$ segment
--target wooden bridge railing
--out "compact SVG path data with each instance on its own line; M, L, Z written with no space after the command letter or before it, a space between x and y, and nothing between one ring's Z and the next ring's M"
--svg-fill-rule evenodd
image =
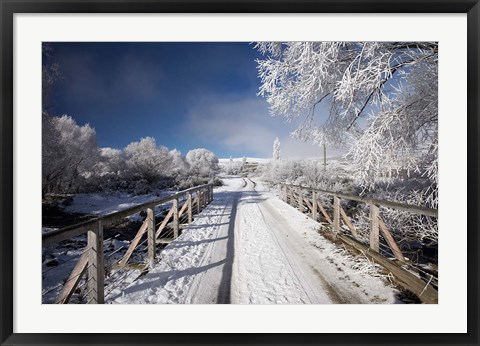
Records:
M297 208L303 213L307 212L313 220L319 221L320 213L330 226L334 236L338 239L362 252L383 266L393 274L399 284L416 294L424 303L438 303L438 292L433 287L402 267L406 262L403 254L380 214L380 207L385 207L437 218L438 210L434 209L377 199L335 192L290 184L281 184L283 201ZM368 246L361 242L358 231L341 205L341 199L357 201L368 204L370 211L370 222ZM398 262L389 260L380 254L380 232ZM326 211L319 198L321 194L333 197L333 217ZM340 232L342 222L348 228L352 236Z
M173 240L179 236L180 228L180 219L183 215L188 223L192 222L194 212L198 213L213 200L213 184L206 184L179 192L171 196L165 197L87 221L47 233L42 235L42 247L46 247L80 235L87 234L87 246L65 283L55 302L60 303L67 303L86 272L88 279L88 303L104 303L104 287L105 275L103 241L103 228L126 217L143 211L146 212L146 217L122 259L117 263L117 268L125 266L145 233L147 233L147 256L150 263L155 262L156 250L156 244L167 242L159 237L165 229L170 220L173 228ZM156 230L155 215L155 206L172 202L172 206ZM181 207L179 201L184 201Z

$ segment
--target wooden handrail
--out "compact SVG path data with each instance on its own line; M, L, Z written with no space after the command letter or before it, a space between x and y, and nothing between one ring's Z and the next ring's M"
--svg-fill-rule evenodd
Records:
M212 185L210 184L205 184L203 185L191 188L181 191L173 195L164 197L153 201L151 201L102 216L94 218L84 222L76 224L46 233L42 235L42 247L48 246L71 238L89 232L100 220L104 226L122 219L127 216L131 215L149 208L153 208L157 205L166 203L193 192L204 189Z
M103 226L143 210L147 211L147 216L124 256L118 265L121 267L125 266L143 235L147 232L147 255L150 263L154 263L156 255L155 215L154 210L155 206L166 202L173 201L171 212L174 218L173 225L175 239L179 234L179 216L188 206L189 222L192 222L192 193L196 192L198 200L201 194L205 194L203 201L204 207L213 200L213 184L206 184L181 191L175 194L96 218L58 230L44 234L42 238L43 246L47 246L87 232L87 248L70 275L66 283L55 303L67 303L84 274L88 275L87 283L89 303L103 304L105 297L104 289L105 275L103 240ZM178 201L183 196L187 197L183 208L179 211ZM171 216L169 211L158 231L165 227Z
M378 205L390 208L402 210L417 214L435 217L438 217L438 209L434 209L430 208L407 204L372 198L368 197L364 197L342 193L302 186L290 184L281 183L282 186L286 186L294 188L299 189L318 192L328 195L345 199L353 200L370 204Z
M317 207L318 207L330 225L335 239L339 239L345 243L356 248L365 254L374 259L382 265L394 275L400 285L414 292L424 303L438 303L438 293L430 284L403 269L401 265L394 262L384 257L380 253L380 233L381 231L387 243L395 257L399 263L405 263L405 258L395 240L384 221L381 219L379 206L403 210L416 214L438 217L438 210L429 208L366 197L352 195L297 185L281 183L282 193L284 201L294 207L298 204L298 208L303 214L303 201L305 201L307 206L307 211L314 220L317 221ZM340 205L340 198L362 202L368 204L370 211L369 244L367 245L359 241L357 231L346 213ZM333 196L333 210L334 216L332 220L318 199L318 193ZM344 222L355 238L352 238L340 232L340 217ZM312 202L304 198L304 192L312 192ZM298 196L294 193L298 191Z

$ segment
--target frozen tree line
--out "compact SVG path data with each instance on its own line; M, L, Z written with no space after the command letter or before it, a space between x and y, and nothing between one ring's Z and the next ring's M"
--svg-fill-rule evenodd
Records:
M259 93L268 101L272 115L283 116L290 120L300 118L304 120L292 135L296 138L321 145L325 143L333 146L349 144L350 150L347 156L352 169L352 174L364 188L373 191L381 184L418 180L423 196L420 204L437 207L438 109L438 42L261 42L255 46L266 58L257 60L260 78L262 82Z
M158 146L153 137L146 137L137 142L132 142L123 149L101 148L97 146L95 130L88 124L81 126L77 125L74 119L66 115L59 117L51 116L44 112L42 116L42 183L43 193L72 193L122 189L137 193L146 193L157 188L172 187L184 188L212 180L218 170L218 159L213 153L205 149L193 149L184 156L176 149L170 150L164 146Z
M176 149L170 150L164 146L158 146L153 137L146 137L131 143L122 149L98 148L95 130L88 124L79 126L71 116L53 116L49 114L53 86L63 79L60 66L51 59L52 48L48 43L43 43L42 48L43 58L42 73L42 195L49 193L72 193L122 189L136 193L145 193L157 188L174 187L181 189L212 181L218 169L218 159L213 153L205 149L193 149L184 156Z

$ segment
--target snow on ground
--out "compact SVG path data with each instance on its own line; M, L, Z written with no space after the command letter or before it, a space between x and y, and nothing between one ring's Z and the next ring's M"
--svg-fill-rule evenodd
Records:
M276 211L278 224L288 224L288 229L294 231L284 235L292 249L296 248L302 255L303 260L309 265L312 271L324 281L333 297L340 303L398 303L396 296L398 291L386 285L383 280L370 274L357 269L359 263L342 247L334 244L318 233L319 224L306 215L301 213L293 207L285 203L278 198L273 198L274 194L265 192L265 188L257 183L257 189L264 189L263 195L271 195L265 208L272 208Z
M248 163L267 163L273 160L272 158L260 158L246 157L247 164ZM230 162L230 158L220 158L219 160L219 164L227 164ZM235 162L243 162L243 157L240 157L231 159Z
M226 178L224 186L215 189L214 200L182 233L180 237L161 252L160 261L145 275L140 277L124 290L114 290L107 297L107 303L202 303L274 304L279 303L301 304L306 303L395 303L397 292L378 278L352 268L358 263L340 248L322 237L317 231L319 224L280 200L260 184L241 178Z
M86 240L86 236L78 236L55 245L44 248L42 254L42 304L48 304L53 303L58 296L65 282L77 263L81 255L85 250ZM113 288L118 289L125 288L130 284L141 274L141 270L133 270L123 271L115 270L107 273L105 281L106 286L105 288L106 296ZM131 242L124 240L118 240L114 238L109 238L104 240L104 250L105 266L109 269L120 260ZM84 303L88 302L88 289L85 276L79 283L77 287L76 292L71 298L71 302L76 303ZM146 246L141 246L140 250L133 253L132 260L138 263L144 261Z
M175 241L162 250L159 263L146 275L142 276L129 287L124 290L119 289L112 291L110 295L106 297L106 302L119 303L185 303L196 302L197 288L201 277L207 271L223 265L223 263L212 261L211 256L215 242L225 240L219 233L220 227L228 223L229 215L229 206L233 201L231 192L240 189L243 183L241 179L227 179L224 186L215 190L215 199L182 233ZM218 286L215 291L204 292L217 294Z
M106 215L157 199L172 194L172 191L165 190L158 193L143 195L133 195L120 192L116 192L108 194L98 193L78 194L74 196L72 201L67 204L64 208L65 212L89 214L92 215ZM138 214L127 217L131 221L138 221Z
M54 231L58 229L59 228L53 227L42 227L42 234L48 233Z

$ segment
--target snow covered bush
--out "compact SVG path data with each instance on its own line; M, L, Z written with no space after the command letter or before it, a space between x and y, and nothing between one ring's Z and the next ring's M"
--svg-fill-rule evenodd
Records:
M322 162L310 159L303 160L285 160L273 161L267 164L261 165L258 170L262 179L272 185L277 185L281 183L291 184L321 189L331 191L337 191L346 193L352 191L351 181L348 177L348 173L343 169L342 165L337 164L333 161L325 168Z
M228 175L235 175L240 174L243 170L244 166L242 162L232 160L230 161L222 167L224 172Z
M132 142L124 149L125 161L127 170L126 175L130 180L137 181L145 180L150 186L165 185L171 175L171 170L172 158L167 147L162 146L158 147L155 142L155 139L151 137L146 137L137 142Z
M190 168L189 164L186 159L181 153L178 149L174 149L170 151L171 161L171 169L170 171L173 176L178 180L183 178L188 175L188 172Z
M199 178L209 178L213 179L215 175L219 168L218 165L218 159L216 155L212 152L206 149L198 148L189 151L186 156L186 159L190 166L190 172L194 177Z

